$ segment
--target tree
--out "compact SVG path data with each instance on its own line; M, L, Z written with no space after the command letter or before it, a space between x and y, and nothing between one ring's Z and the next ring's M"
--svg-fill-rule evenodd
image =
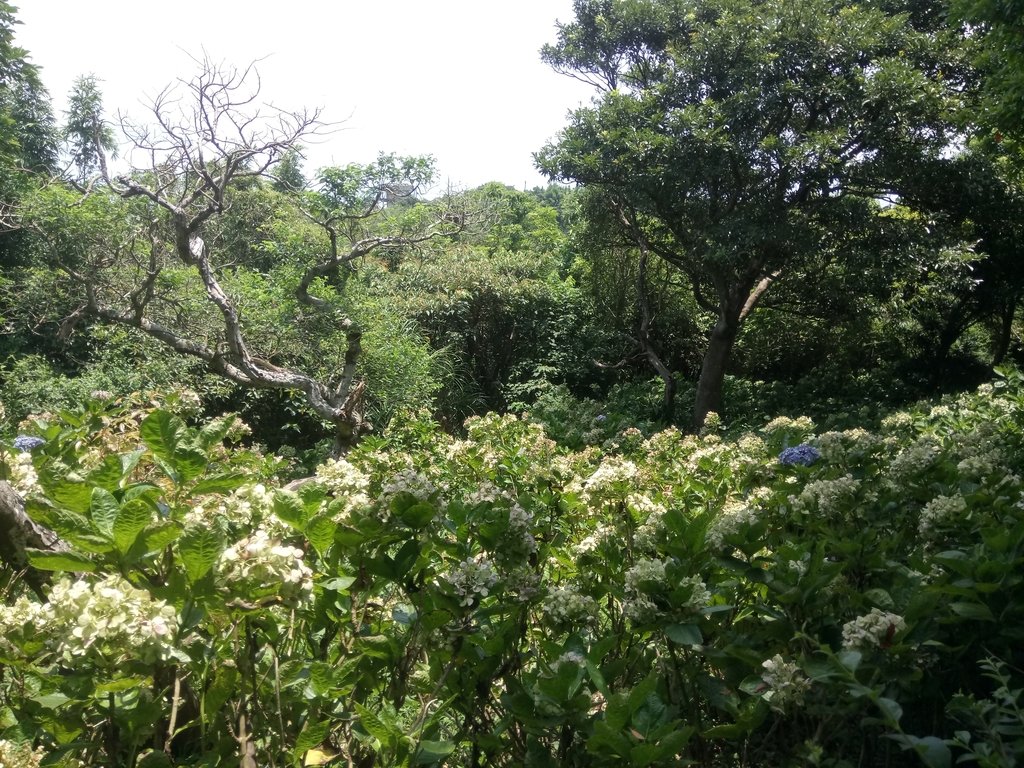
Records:
M45 238L53 267L65 276L60 287L79 296L77 315L140 329L175 352L200 359L210 371L248 388L300 391L314 412L333 425L336 450L343 451L370 427L363 414L364 383L358 371L363 331L346 312L343 271L375 250L408 246L457 231L459 225L442 202L399 217L389 217L384 198L400 186L410 194L430 179L430 160L387 157L374 165L321 171L318 189L301 193L292 202L322 234L281 244L274 259L249 263L246 249L220 247L228 231L221 225L236 198L262 181L300 141L325 129L318 111L257 110L258 88L252 68L238 70L205 60L194 79L162 92L152 104L153 125L120 120L129 144L129 159L144 157L147 164L117 175L108 167L102 132L89 128L103 123L87 120L78 135L93 137L93 146L78 153L98 167L99 177L86 185L42 188L21 215ZM294 352L303 347L316 349L315 355Z
M857 252L859 235L877 228L881 201L899 196L901 174L922 158L938 158L959 138L954 120L970 75L950 41L927 15L899 4L767 0L575 0L576 21L560 26L557 44L544 47L543 56L555 69L590 83L598 90L593 105L576 110L558 140L537 153L538 164L550 177L589 186L604 199L605 214L639 250L641 277L649 258L661 258L687 278L699 305L714 315L697 387L693 421L701 425L707 413L720 407L723 381L732 348L743 324L775 282L823 252ZM656 368L656 350L647 350Z
M77 78L70 93L64 135L71 161L78 171L79 180L86 180L97 171L100 161L100 153L112 154L117 147L113 129L103 118L102 94L97 79L91 75Z

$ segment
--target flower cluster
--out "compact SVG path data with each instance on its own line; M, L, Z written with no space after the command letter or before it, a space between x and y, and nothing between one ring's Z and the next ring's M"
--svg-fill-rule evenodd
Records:
M45 443L44 439L38 437L26 435L18 435L13 442L13 447L19 451L28 452L36 448L41 446Z
M941 453L941 445L934 437L924 436L899 453L891 462L889 471L893 479L897 482L909 479L931 468Z
M560 626L587 624L596 618L598 606L594 598L581 594L574 586L566 585L550 589L543 603L543 610L547 618L553 623Z
M630 494L626 500L627 508L641 520L634 534L635 542L640 549L647 551L657 551L665 536L665 516L667 512L666 508L662 505L653 501L644 494Z
M0 608L0 645L6 652L18 652L16 647L31 639L42 641L44 649L66 663L84 657L116 664L132 654L147 662L170 658L174 651L173 640L178 624L176 610L163 601L153 600L148 592L135 588L118 575L111 575L94 584L65 579L54 584L47 603L39 604L22 597L11 606Z
M13 456L8 465L10 484L23 498L40 491L39 479L34 467L31 454L27 452L21 452Z
M706 534L706 540L709 545L716 548L721 548L726 538L735 534L744 526L757 522L757 510L746 503L732 500L727 502L720 513L711 523Z
M632 461L614 456L604 458L600 465L587 479L583 485L584 494L590 499L606 494L615 492L618 486L634 483L637 477L638 471L636 466Z
M653 586L660 586L665 582L666 574L666 561L649 559L641 559L625 573L625 585L627 592L640 592Z
M425 476L412 468L406 468L393 475L383 484L380 495L382 500L386 502L390 498L401 493L407 493L422 501L428 501L437 490L436 486Z
M225 498L215 498L213 502L208 501L196 505L185 514L183 522L187 525L217 525L222 527L227 524L248 529L261 524L265 527L273 528L276 535L286 535L287 527L272 515L273 493L262 484L258 483L241 486Z
M770 703L771 708L780 712L785 710L787 704L799 704L802 700L805 692L809 689L811 682L795 663L785 661L780 653L762 663L763 672L761 676L764 683L768 689L762 696Z
M778 443L785 444L786 441L796 439L802 440L810 436L814 430L814 423L809 417L803 416L795 418L780 416L766 424L763 430L769 437Z
M906 626L904 619L899 615L873 608L870 612L844 624L842 632L843 647L849 649L877 647L886 648L891 642L895 634L904 630Z
M369 477L357 467L345 459L330 459L317 467L315 473L316 480L329 490L335 496L352 495L366 492L369 486Z
M819 480L807 484L799 495L790 496L788 500L793 510L797 512L809 512L816 508L821 514L828 515L841 511L843 505L854 497L860 486L860 481L853 478L850 473L840 478Z
M936 528L947 525L963 515L967 508L967 501L961 496L939 496L933 499L925 505L920 514L918 526L919 533L924 536L928 536L934 533Z
M217 572L220 579L247 600L278 596L285 605L293 606L309 598L312 593L312 573L303 560L304 552L300 549L279 543L265 529L261 528L223 552L217 566Z
M465 559L454 569L441 576L449 584L463 606L468 607L478 600L487 597L498 581L498 575L489 559L481 553L475 557Z
M821 458L822 455L818 449L808 443L803 443L796 446L790 447L783 450L778 457L779 462L785 465L796 465L809 466Z
M24 743L17 743L6 740L0 738L0 768L39 768L41 761L45 754L41 747L33 750L30 744Z

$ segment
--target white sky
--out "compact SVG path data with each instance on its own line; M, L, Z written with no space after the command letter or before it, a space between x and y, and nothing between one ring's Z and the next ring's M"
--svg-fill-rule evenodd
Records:
M590 89L540 62L539 47L556 39L555 22L572 20L571 0L279 0L172 0L13 0L18 5L16 43L30 52L51 94L59 121L74 77L88 73L100 77L106 111L113 116L119 110L144 119L146 101L170 83L196 72L188 53L201 57L204 47L212 59L242 67L259 57L264 99L286 109L323 107L325 120L344 124L321 145L307 147L306 174L322 166L371 161L379 151L436 156L441 183L465 189L496 180L520 188L547 184L533 166L532 155L566 123L567 112L590 99Z

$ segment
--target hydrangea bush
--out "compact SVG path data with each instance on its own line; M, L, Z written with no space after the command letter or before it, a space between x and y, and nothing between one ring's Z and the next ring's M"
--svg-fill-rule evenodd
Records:
M341 458L321 463L313 478L289 484L284 462L231 446L239 427L230 416L196 427L157 404L95 399L79 411L31 420L21 432L42 441L25 453L9 441L0 455L5 477L19 482L31 517L61 535L69 551L30 553L33 567L56 572L43 597L10 589L0 615L0 748L44 765L209 766L255 764L573 766L951 765L960 756L987 750L986 734L964 731L964 700L983 702L994 693L978 665L1005 662L1001 675L1017 674L1024 617L1024 501L1019 470L1024 463L1024 384L1010 372L988 388L885 417L878 428L817 433L809 418L777 418L758 430L731 436L721 425L700 435L623 429L599 447L560 448L536 422L496 414L469 420L464 439L447 436L425 417L414 415Z

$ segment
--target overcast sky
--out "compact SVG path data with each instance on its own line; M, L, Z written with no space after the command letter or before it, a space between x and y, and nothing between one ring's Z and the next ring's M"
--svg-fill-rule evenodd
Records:
M494 179L520 188L547 183L533 167L532 155L565 124L567 111L587 102L591 91L576 80L556 74L539 59L539 48L556 38L556 20L572 20L571 0L289 0L173 0L15 0L22 25L16 30L17 43L29 51L53 97L59 120L74 77L89 73L101 78L107 112L144 116L146 100L178 78L187 78L196 70L189 54L201 56L204 49L213 59L243 66L258 58L264 98L285 109L323 107L325 120L342 123L341 129L322 144L308 148L307 172L321 166L371 161L379 151L436 156L442 182L466 189Z

